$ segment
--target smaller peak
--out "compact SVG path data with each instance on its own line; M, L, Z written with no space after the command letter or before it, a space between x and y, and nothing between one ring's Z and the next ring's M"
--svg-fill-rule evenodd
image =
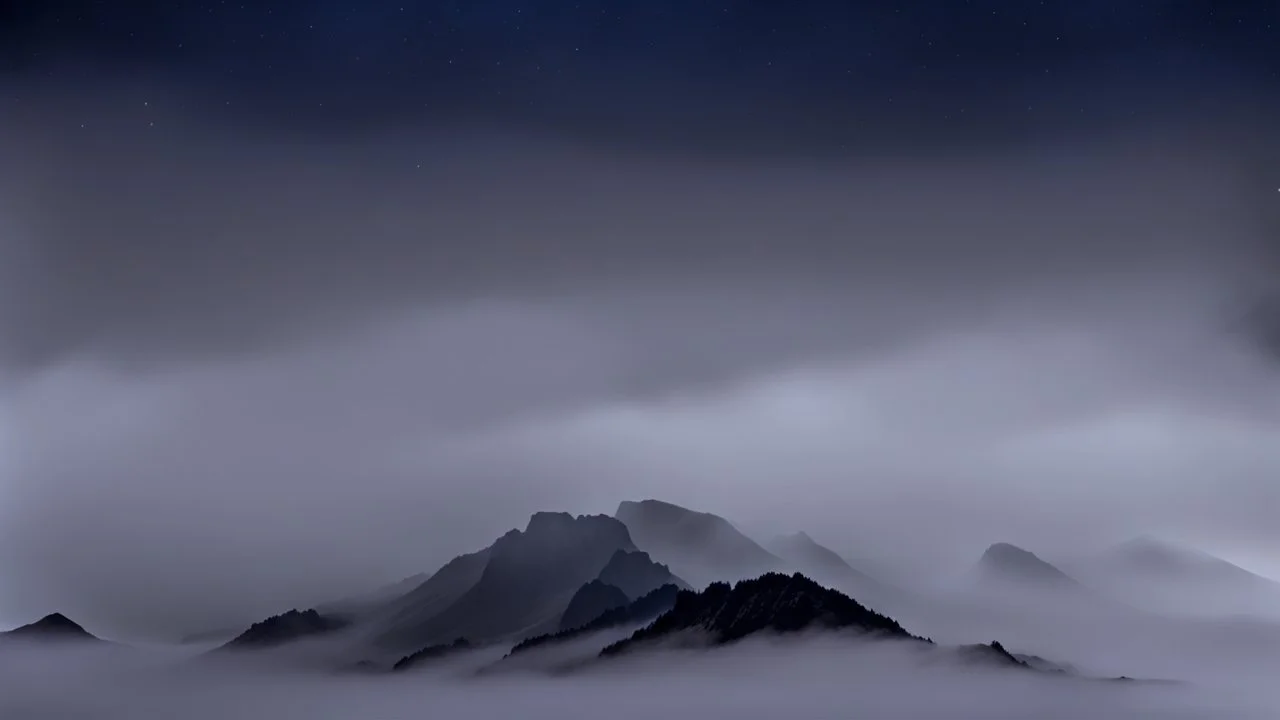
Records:
M990 571L1031 578L1061 580L1067 577L1061 570L1032 552L1007 542L997 542L988 547L979 561L980 566Z
M985 563L1005 564L1012 563L1045 563L1035 553L1013 544L1005 542L997 542L989 546L984 552L981 559Z
M58 637L65 638L70 637L93 638L83 627L60 612L56 612L45 616L34 622L1 634Z
M630 550L623 548L618 548L611 557L608 564L610 565L626 563L648 563L653 562L651 556L645 551L637 549Z

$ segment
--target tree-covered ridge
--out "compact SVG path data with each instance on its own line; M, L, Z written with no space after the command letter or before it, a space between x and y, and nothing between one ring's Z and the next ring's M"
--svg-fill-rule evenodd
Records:
M601 655L611 655L624 652L636 644L659 639L683 631L696 629L708 633L711 644L727 644L759 632L789 633L814 628L833 629L854 628L905 639L918 639L893 619L869 609L842 593L825 587L799 573L790 576L778 573L768 573L756 579L741 581L732 586L723 582L713 583L701 592L680 591L672 609L628 638L605 648Z

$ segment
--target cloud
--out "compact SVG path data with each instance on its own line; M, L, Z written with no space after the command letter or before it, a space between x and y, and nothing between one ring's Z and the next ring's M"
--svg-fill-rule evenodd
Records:
M1262 177L1248 133L1259 113L1229 109L1222 117L1080 141L969 148L965 153L800 154L703 156L506 133L395 130L344 140L278 136L239 116L201 122L167 86L144 82L107 104L102 96L33 95L2 132L4 212L0 220L0 419L7 433L2 554L13 611L38 614L57 608L132 633L178 633L267 614L422 570L484 544L537 509L610 510L620 498L654 495L727 514L754 527L789 524L905 562L1002 539L1063 543L1090 516L1117 532L1142 519L1250 552L1275 540L1258 518L1275 458L1260 439L1275 426L1275 373L1248 337L1233 333L1239 310L1267 290L1263 198L1240 190Z
M1181 685L1074 681L1061 678L961 666L938 651L931 653L885 643L812 640L804 642L750 642L710 654L667 652L652 657L629 659L563 677L542 676L463 678L417 673L410 677L309 676L305 674L230 668L172 667L173 658L144 652L131 655L20 652L0 658L4 671L0 708L25 717L89 716L106 718L221 717L226 714L322 717L374 716L403 717L428 706L445 713L488 717L518 713L531 718L563 717L592 707L624 719L679 714L710 718L829 717L834 711L915 720L927 718L1124 718L1148 715L1194 718L1265 717L1275 702L1274 692L1256 677L1230 684L1208 672L1210 682ZM659 682L664 692L651 692Z

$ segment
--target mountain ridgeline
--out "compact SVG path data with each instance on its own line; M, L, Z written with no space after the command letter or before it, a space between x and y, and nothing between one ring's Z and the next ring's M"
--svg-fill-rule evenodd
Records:
M239 635L224 645L219 649L232 650L260 649L277 646L308 638L320 637L343 630L351 626L351 620L341 616L323 615L314 609L301 610L294 609L253 624Z
M728 644L759 633L793 633L809 630L855 630L886 638L925 641L910 633L894 620L869 609L842 593L825 587L800 574L767 573L756 579L740 581L732 585L725 582L713 583L701 592L683 591L677 595L674 606L651 624L635 632L630 638L608 646L602 651L602 655L617 655L668 639L680 639L714 646Z
M773 539L767 550L719 516L653 500L621 503L614 516L540 512L532 515L523 529L512 529L483 548L456 557L436 570L307 610L291 610L253 624L213 652L256 652L305 641L337 669L402 672L440 663L465 654L483 658L486 651L507 651L488 667L573 669L599 659L669 647L716 648L755 636L833 633L850 641L882 639L936 648L932 640L912 633L886 612L904 593L859 570L803 532ZM1072 577L1028 551L999 542L986 550L977 566L978 577L1001 588L1025 586L1067 589L1078 587ZM1017 655L996 643L953 646L954 656L1002 667L1074 673L1070 668L1035 656ZM58 613L0 636L36 640L97 640L80 626Z

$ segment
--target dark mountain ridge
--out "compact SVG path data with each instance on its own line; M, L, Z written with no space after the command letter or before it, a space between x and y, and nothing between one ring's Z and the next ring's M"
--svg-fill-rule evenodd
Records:
M541 626L554 630L575 592L598 577L618 551L633 552L637 550L624 523L606 515L576 516L567 513L539 512L532 515L524 531L510 530L489 547L451 568L459 576L448 583L437 583L438 573L400 602L399 618L411 617L412 621L394 620L381 629L377 642L384 648L422 648L447 643L460 636L473 642L486 643L536 633ZM430 604L430 613L414 605L409 598L416 594ZM445 585L448 592L436 594L427 591L430 584ZM468 587L461 586L472 577L476 579Z
M278 646L307 638L312 638L331 634L351 627L352 622L349 618L333 615L323 615L314 609L301 610L293 609L284 613L270 617L254 624L232 640L218 648L218 650L244 650L261 649Z
M640 550L634 551L618 550L601 571L597 579L604 583L614 586L626 594L630 601L635 600L664 585L673 584L688 589L687 583L672 574L668 566L653 561L647 552Z
M61 613L54 612L34 622L0 633L0 638L11 639L15 640L65 642L103 642L87 631L81 626Z
M460 637L449 643L430 646L402 658L393 665L392 672L401 672L421 666L430 662L443 659L475 648L466 638Z
M621 589L596 579L582 586L572 597L558 623L559 630L570 630L585 625L606 612L625 607L632 601Z
M668 584L654 590L626 606L607 611L584 625L526 639L514 646L509 654L514 655L545 645L559 643L605 630L650 621L668 611L675 605L676 597L683 589L673 584Z
M740 581L733 585L723 582L713 583L701 592L681 591L677 596L674 606L648 626L637 631L629 638L609 646L601 652L605 656L622 654L643 645L695 632L709 645L725 645L758 633L792 633L813 629L855 629L890 638L926 641L910 633L894 620L869 609L842 593L825 587L799 573L790 576L778 573L767 573L755 579Z

